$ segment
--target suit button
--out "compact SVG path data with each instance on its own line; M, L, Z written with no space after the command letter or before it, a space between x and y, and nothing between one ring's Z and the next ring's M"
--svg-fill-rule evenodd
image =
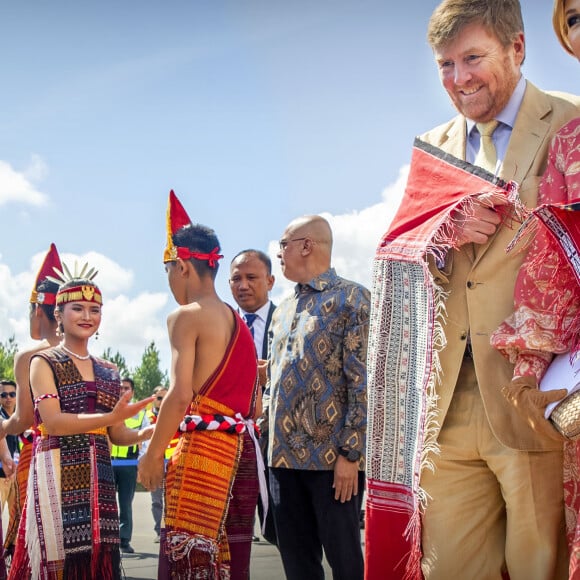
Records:
M467 288L472 289L474 286L475 288L475 283L471 281L468 281L467 284Z
M467 338L467 331L466 333L465 331L461 333L460 338L462 340L466 340Z

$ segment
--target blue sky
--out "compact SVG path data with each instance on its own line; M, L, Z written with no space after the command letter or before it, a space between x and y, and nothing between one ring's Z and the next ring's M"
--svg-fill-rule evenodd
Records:
M137 364L145 346L154 339L168 365L165 318L175 305L169 293L162 265L167 192L173 187L192 219L216 228L225 256L217 281L222 298L231 301L227 279L230 258L243 247L259 247L275 257L275 243L289 221L302 214L324 213L332 223L336 239L334 263L339 273L369 285L372 252L398 204L414 137L455 114L439 82L424 32L436 0L407 3L367 0L269 1L132 1L68 2L58 0L3 5L0 15L1 92L0 101L0 341L14 335L22 346L27 342L28 297L39 263L52 241L68 262L88 259L100 268L98 279L106 300L101 337L93 349L98 353L109 346L125 355L130 365ZM524 74L541 88L580 92L578 64L559 47L551 27L551 2L523 2L527 45ZM274 298L288 289L278 269Z

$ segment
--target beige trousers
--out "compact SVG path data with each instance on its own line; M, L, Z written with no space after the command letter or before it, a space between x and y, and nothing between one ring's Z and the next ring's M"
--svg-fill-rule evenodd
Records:
M568 556L565 534L563 495L562 453L558 452L525 452L504 447L491 432L477 384L473 362L467 358L462 367L451 405L438 439L442 454L434 458L435 471L424 470L420 483L430 497L423 519L423 572L427 580L500 580L508 571L510 580L565 580L568 576Z

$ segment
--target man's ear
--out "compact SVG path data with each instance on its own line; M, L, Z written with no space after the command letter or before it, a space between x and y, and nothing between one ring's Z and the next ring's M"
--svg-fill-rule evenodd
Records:
M301 252L302 255L306 255L312 252L315 244L315 242L309 238L306 238L306 239L302 241L303 245Z
M33 313L35 318L42 318L44 315L44 311L40 306L39 304L35 304L34 307L34 311Z
M188 275L188 264L191 265L191 263L184 260L180 258L177 258L176 262L178 267L180 276L185 277L189 276Z

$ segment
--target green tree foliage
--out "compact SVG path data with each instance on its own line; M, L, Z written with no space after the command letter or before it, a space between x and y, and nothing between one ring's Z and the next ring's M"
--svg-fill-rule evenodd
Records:
M159 352L153 340L142 355L141 365L136 368L132 377L135 383L135 395L137 399L141 399L150 395L155 387L159 385L167 385L168 381L167 372L160 371L160 359Z
M121 378L128 376L132 376L127 365L125 358L121 355L119 351L113 354L111 348L107 348L102 354L102 358L109 361L113 363L118 367Z
M139 400L150 395L155 387L159 385L168 385L168 378L167 371L161 371L159 351L152 341L142 355L141 365L132 370L128 367L125 359L118 351L114 354L109 347L103 352L102 357L118 366L121 377L128 376L132 377L135 383L135 397ZM14 335L4 342L0 342L0 378L14 380L14 358L19 348Z
M0 378L5 379L14 380L14 357L18 349L18 347L14 335L5 342L0 342Z

